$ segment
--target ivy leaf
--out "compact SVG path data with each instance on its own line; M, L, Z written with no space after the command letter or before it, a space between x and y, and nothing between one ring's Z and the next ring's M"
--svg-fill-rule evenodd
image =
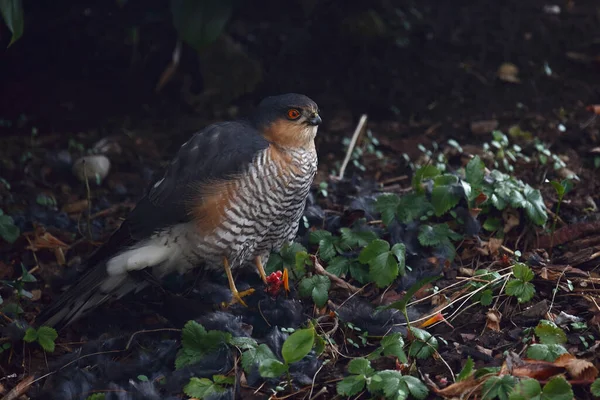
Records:
M367 377L371 376L374 372L374 370L371 366L369 360L362 358L357 358L350 361L348 365L348 372L352 374L363 375Z
M528 185L526 185L524 189L524 195L526 203L524 208L527 215L533 222L539 226L543 226L547 221L548 217L545 205L543 201L541 193L539 190L535 189Z
M310 233L309 239L310 243L319 245L319 254L320 258L326 261L330 260L336 256L335 242L334 238L330 232L323 230L318 230Z
M468 183L474 188L479 188L482 186L485 173L485 166L483 162L479 156L475 156L470 160L465 169L465 178Z
M431 225L423 225L419 228L419 232L418 239L421 245L426 246L435 246L441 244L445 241L452 240L456 241L462 239L462 236L450 229L446 223L441 224Z
M411 193L404 196L400 199L397 212L399 220L405 223L408 223L421 218L430 212L433 216L434 210L432 205L423 194Z
M279 377L288 370L288 366L285 364L275 359L267 359L259 365L259 372L262 377L267 378L277 378Z
M376 210L381 213L381 217L384 224L388 226L392 223L395 217L400 203L400 199L397 195L393 194L383 194L376 199L375 206Z
M207 397L213 395L225 392L226 389L214 383L210 379L202 378L192 377L189 383L185 386L183 390L185 394L191 397L202 399Z
M473 374L473 371L474 363L471 357L469 355L467 359L467 360L461 371L459 373L457 377L457 381L463 381Z
M53 328L46 326L41 326L37 332L37 341L45 351L49 352L53 352L55 349L55 340L57 339L58 335L57 331Z
M328 299L328 294L331 283L329 277L321 275L313 275L313 276L302 279L299 286L299 294L304 297L311 297L316 305L320 308L324 307Z
M514 377L509 375L505 375L501 376L493 376L487 379L484 383L482 393L483 391L483 399L489 400L493 399L497 397L501 400L506 400L509 398L509 394L515 385L516 381Z
M567 353L567 351L562 345L558 344L532 344L527 350L527 358L543 361L553 362L561 355Z
M348 273L350 264L350 260L346 257L338 256L329 261L327 268L326 267L327 272L331 273L339 277L343 277Z
M525 303L531 300L535 293L535 288L532 284L528 282L524 282L518 279L510 279L506 285L505 290L508 295L516 297L519 303Z
M377 238L364 248L359 255L359 261L364 264L368 264L370 268L369 272L370 278L379 287L384 287L392 283L399 273L399 267L397 259L390 251L390 246L388 242Z
M438 348L438 344L437 340L428 332L424 330L413 327L411 327L410 331L413 336L413 338L409 348L409 355L420 359L424 359L429 357L433 355Z
M306 329L301 329L296 331L286 339L282 347L282 356L286 363L289 364L299 361L307 355L313 349L315 332L313 328L308 328Z
M536 335L539 339L542 344L563 344L567 342L567 337L564 331L551 321L545 320L541 320L536 327L534 331Z
M336 388L338 394L342 396L352 396L356 395L361 392L364 388L366 380L364 376L360 375L352 375L345 378L337 383Z
M355 231L349 228L340 228L341 236L341 244L348 248L363 247L368 245L373 240L377 239L377 235L373 232L368 230L360 231Z
M277 358L266 344L262 344L255 348L252 348L242 353L241 361L242 367L246 373L250 373L251 369L254 365L259 365L263 364L267 360L276 360Z
M9 48L14 43L22 36L24 29L24 14L22 4L22 0L0 0L0 11L6 25L13 35L8 46Z

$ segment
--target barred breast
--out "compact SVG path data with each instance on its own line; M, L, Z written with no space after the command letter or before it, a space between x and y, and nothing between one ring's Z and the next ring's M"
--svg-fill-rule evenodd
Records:
M309 191L317 169L317 156L314 149L306 149L284 150L272 146L257 154L247 173L235 182L231 192L236 194L230 200L219 225L211 232L199 232L196 253L201 258L216 267L222 267L223 256L227 257L233 269L253 261L255 257L260 256L265 264L271 251L280 249L284 243L293 239L297 231Z

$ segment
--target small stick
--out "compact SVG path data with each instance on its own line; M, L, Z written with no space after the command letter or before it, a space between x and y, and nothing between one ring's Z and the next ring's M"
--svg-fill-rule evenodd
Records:
M357 125L353 135L350 143L344 160L342 164L338 178L339 180L343 179L344 174L351 157L351 155L355 147L359 137L367 120L367 114L362 114L360 119Z
M316 273L327 276L334 283L339 287L348 291L352 293L357 293L360 289L346 282L340 278L335 275L330 273L324 269L322 265L318 261L316 257L314 259L314 268Z

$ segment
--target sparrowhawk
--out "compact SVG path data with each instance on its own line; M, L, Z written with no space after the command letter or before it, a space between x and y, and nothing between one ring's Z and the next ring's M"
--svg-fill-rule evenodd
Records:
M117 298L146 286L130 276L131 271L148 268L157 279L175 271L182 273L202 264L209 268L224 268L234 301L245 305L231 272L247 264L254 264L266 283L264 268L270 253L295 237L317 166L317 155L314 141L321 119L317 105L312 99L298 93L264 98L251 117L245 120L215 123L195 134L182 146L160 179L156 181L106 243L87 260L89 270L56 301L39 315L36 321L39 325L65 326L110 298Z

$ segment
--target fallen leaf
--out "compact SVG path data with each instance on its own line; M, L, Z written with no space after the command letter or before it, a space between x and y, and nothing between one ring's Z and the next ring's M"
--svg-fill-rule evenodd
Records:
M500 238L490 238L488 242L488 247L490 251L490 254L495 256L499 254L499 250L502 245L504 239Z
M511 63L506 62L500 65L497 72L497 76L503 81L513 83L521 83L520 79L518 78L519 70L517 66Z
M497 310L493 309L489 309L486 315L486 328L491 330L494 331L499 332L500 330L500 323L502 316L502 314Z
M62 211L63 211L68 214L75 214L80 213L88 209L88 207L89 203L87 199L83 199L63 206Z
M558 357L554 362L555 365L565 368L572 378L579 380L593 381L598 375L598 370L590 361L575 358L572 354L566 353Z
M507 209L503 211L502 216L504 223L503 233L507 233L515 227L519 226L520 222L520 220L519 216L515 211Z

